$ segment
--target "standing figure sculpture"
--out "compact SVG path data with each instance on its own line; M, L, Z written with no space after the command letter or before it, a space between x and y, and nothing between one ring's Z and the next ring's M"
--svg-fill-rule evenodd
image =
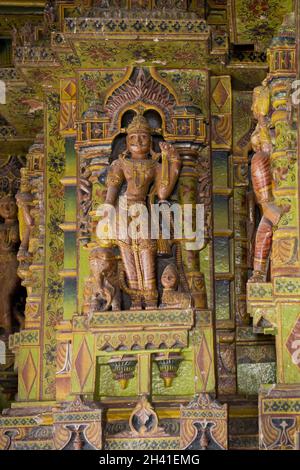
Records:
M5 222L0 223L0 328L3 328L8 335L12 330L12 298L19 281L17 274L18 261L17 260L17 253L19 245L19 232L17 216L17 206L14 197L9 195L6 195L0 199L0 216Z
M152 150L151 135L151 129L144 116L137 114L127 128L127 149L111 164L106 182L107 188L106 203L115 207L120 200L120 190L123 183L127 183L126 191L121 204L125 202L128 212L134 204L147 208L147 198L153 189L159 200L166 200L171 194L177 181L181 167L180 156L174 147L167 143L160 143L162 154L162 163L158 162L161 156ZM141 309L144 304L145 309L157 308L158 294L156 276L157 241L151 239L149 227L148 236L131 236L130 232L124 239L117 234L116 241L119 248L126 277L127 289L131 299L131 309ZM127 227L133 219L126 216ZM147 215L149 222L151 216Z
M110 309L115 310L121 310L120 291L118 283L118 267L116 258L112 250L106 248L96 247L91 252L89 257L90 271L90 275L85 284L83 296L84 296L83 313L91 319L94 312L101 311L105 311Z
M248 282L265 282L267 275L269 257L272 243L273 229L278 223L283 213L290 208L286 206L280 207L275 204L272 189L272 179L270 159L272 151L272 146L269 123L270 97L270 93L267 86L259 86L254 89L252 110L255 118L258 122L254 132L251 137L252 147L255 153L251 162L251 177L256 200L260 207L262 212L262 217L259 224L256 235L254 253L253 274Z

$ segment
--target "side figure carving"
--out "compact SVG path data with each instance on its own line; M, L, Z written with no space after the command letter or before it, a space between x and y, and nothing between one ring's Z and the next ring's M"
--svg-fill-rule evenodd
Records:
M19 245L19 232L17 216L17 206L14 197L10 195L6 195L0 199L0 217L4 220L0 225L0 308L0 327L8 334L12 332L12 296L19 282L17 274L18 261L17 260L17 253Z
M192 301L191 295L185 292L178 292L179 275L176 268L174 264L168 264L165 268L162 274L161 278L161 282L163 287L163 291L161 301L161 308L187 308L191 307Z
M270 159L272 151L272 143L271 139L269 118L270 106L270 93L267 86L259 86L254 89L252 110L255 118L258 122L256 127L251 137L252 147L255 153L251 162L251 177L256 200L262 211L262 216L256 233L253 266L253 274L248 282L265 282L267 276L269 257L272 243L273 231L278 224L283 213L288 211L290 207L284 206L280 207L275 204L272 192L272 179Z
M89 257L90 271L90 275L85 284L84 291L84 298L83 313L91 317L94 312L99 311L106 311L112 308L112 310L120 310L121 308L120 291L118 281L118 269L116 257L111 249L97 247L92 250Z

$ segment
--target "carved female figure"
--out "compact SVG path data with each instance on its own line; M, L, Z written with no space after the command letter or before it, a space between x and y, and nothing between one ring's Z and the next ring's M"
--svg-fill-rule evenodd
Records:
M127 129L127 149L111 164L106 182L107 186L106 204L116 205L118 201L122 184L127 182L127 187L124 199L127 204L127 208L135 204L141 204L147 208L147 199L152 187L160 200L166 200L172 192L178 178L181 166L181 161L176 149L166 142L159 144L163 154L163 162L159 162L160 154L154 153L151 147L151 129L146 119L141 115L137 115ZM131 299L131 309L141 309L143 301L146 309L156 308L158 295L156 281L156 264L157 246L156 241L151 239L149 232L147 237L132 236L128 235L123 239L117 235L117 242L121 255ZM126 223L130 223L129 217Z

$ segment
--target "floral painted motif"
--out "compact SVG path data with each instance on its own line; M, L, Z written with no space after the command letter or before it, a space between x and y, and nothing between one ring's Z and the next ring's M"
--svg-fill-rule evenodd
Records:
M199 63L204 66L207 61L207 55L205 51L205 42L198 42L176 41L166 44L162 42L157 43L152 41L146 41L140 42L110 40L109 43L103 44L103 41L96 41L93 43L89 43L82 41L74 41L77 52L81 58L83 67L121 67L142 64L146 66L161 64L169 66L199 67Z
M205 114L205 110L207 109L206 96L207 76L206 72L199 70L173 71L175 70L170 71L164 70L158 72L160 77L170 82L176 92L178 97L181 102L185 103L192 103L200 107L201 111Z
M106 94L108 88L119 81L124 75L127 70L123 69L121 70L106 71L104 70L90 71L84 72L80 74L79 89L79 117L85 112L95 103L101 108L102 108Z
M44 399L51 399L55 398L55 372L56 368L55 359L56 352L55 325L62 318L63 306L63 281L59 274L63 267L64 253L63 233L59 226L64 221L64 210L63 187L60 181L65 165L64 141L58 132L59 114L59 96L54 93L50 93L47 98L48 117L47 134L47 157L46 179L47 183L46 220L47 229L46 234L46 275L44 333L43 368L43 393Z
M259 44L259 47L263 50L264 46L268 45L272 37L275 36L278 29L281 24L283 19L286 14L292 11L292 1L290 0L283 1L279 0L235 0L232 7L236 10L231 13L236 15L236 32L237 38L239 43L252 42Z

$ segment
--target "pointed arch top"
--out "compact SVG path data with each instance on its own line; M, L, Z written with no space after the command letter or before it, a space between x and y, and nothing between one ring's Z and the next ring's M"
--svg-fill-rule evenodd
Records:
M111 122L109 132L112 136L117 130L120 115L131 106L134 106L138 103L142 103L147 106L152 107L160 111L161 115L164 116L165 130L169 133L173 133L173 126L171 117L177 104L175 93L173 93L163 84L154 79L148 69L140 68L135 68L127 81L117 88L114 91L107 99L104 108L105 113Z

